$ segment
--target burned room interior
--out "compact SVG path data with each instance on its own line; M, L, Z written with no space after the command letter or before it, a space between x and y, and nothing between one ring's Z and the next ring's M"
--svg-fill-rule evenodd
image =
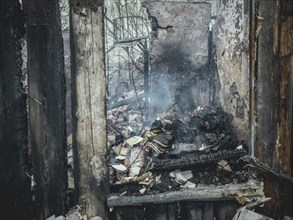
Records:
M45 1L14 0L0 2L0 77L0 98L1 192L0 219L73 219L115 219L119 220L144 219L182 220L197 219L235 219L293 219L291 206L293 197L292 157L293 23L293 2L289 0L169 0L73 0Z
M126 73L131 88L114 99L109 99L107 104L108 134L108 144L110 151L109 171L110 175L110 193L114 195L108 198L108 204L113 206L117 216L121 219L144 215L157 216L151 203L162 203L154 206L163 212L164 219L175 219L179 216L184 219L232 219L236 209L253 202L266 201L265 194L260 193L263 184L254 169L247 169L252 156L267 157L255 151L256 142L262 145L269 145L272 133L265 133L257 123L261 123L265 127L269 126L262 102L276 102L264 98L261 94L266 94L264 81L254 82L251 77L265 77L265 70L259 69L265 52L261 48L270 43L259 34L274 20L265 22L262 13L257 11L255 23L251 23L251 6L248 1L227 1L185 2L143 1L143 5L147 10L150 21L149 44L150 71L148 76L138 68L143 73L144 87L135 84ZM213 187L227 187L227 194L231 193L229 187L239 183L239 188L252 184L251 192L235 192L234 200L238 202L225 201L228 196L220 198L213 198ZM131 213L124 207L144 204L148 205L146 209L136 206ZM125 48L134 47L133 41L139 36L132 36L130 46L126 44L127 40L122 38ZM210 196L202 196L194 191L207 191ZM259 10L264 10L264 2L260 1L257 6ZM251 63L251 56L259 63ZM290 116L282 122L289 123ZM223 203L228 211L224 214ZM255 40L255 45L251 44L250 40ZM258 186L260 191L254 191ZM289 153L291 148L288 141ZM257 33L250 33L253 29ZM287 93L291 89L286 87ZM254 112L250 116L252 107ZM241 193L248 193L245 197ZM289 93L284 96L290 97Z

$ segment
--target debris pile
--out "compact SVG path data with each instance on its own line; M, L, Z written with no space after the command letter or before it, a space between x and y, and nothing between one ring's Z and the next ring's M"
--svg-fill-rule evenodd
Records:
M244 163L239 162L238 159L246 154L245 144L237 138L231 124L232 116L226 113L219 107L197 107L194 111L179 115L175 108L171 109L159 117L148 127L143 125L143 116L140 110L140 105L135 104L130 100L126 101L124 99L110 105L116 108L108 110L108 145L110 149L109 167L110 173L111 192L114 194L124 195L122 194L133 195L152 194L177 190L181 188L193 188L203 185L211 184L216 185L222 185L230 183L239 183L246 182L251 174L245 169L243 169ZM127 99L137 98L133 96Z
M132 91L126 92L121 95L122 96L114 97L107 101L107 114L108 124L111 130L107 132L113 133L111 131L116 130L116 134L118 129L118 133L123 137L129 136L134 133L139 133L143 126L143 116L142 112L144 100L143 101L144 92L142 91L137 92ZM108 140L110 141L114 140L119 141L114 137L108 134Z

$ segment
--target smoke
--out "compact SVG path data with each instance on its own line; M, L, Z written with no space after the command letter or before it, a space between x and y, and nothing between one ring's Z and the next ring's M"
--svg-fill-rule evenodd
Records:
M150 105L151 109L151 115L154 119L160 114L169 110L171 107L178 106L178 110L177 114L181 114L183 115L193 110L198 106L205 106L209 105L212 98L212 93L215 83L214 77L215 72L208 63L205 65L197 66L191 62L190 57L183 49L181 43L164 44L159 48L157 50L157 55L153 57L151 65L152 74L151 75Z

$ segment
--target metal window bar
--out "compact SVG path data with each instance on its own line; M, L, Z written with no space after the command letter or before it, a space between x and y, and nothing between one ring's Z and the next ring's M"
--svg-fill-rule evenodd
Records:
M117 41L121 41L136 38L140 38L145 37L143 31L138 27L144 25L144 21L145 19L141 16L128 16L126 17L120 17L113 19L114 29L114 36L116 40ZM136 29L135 27L134 29L133 25L137 25ZM129 24L130 22L130 26Z

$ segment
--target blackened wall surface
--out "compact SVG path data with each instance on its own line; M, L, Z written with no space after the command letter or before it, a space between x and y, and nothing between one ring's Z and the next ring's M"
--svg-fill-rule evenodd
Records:
M193 110L197 106L203 106L208 105L211 101L211 76L215 73L210 71L209 60L209 25L211 14L211 5L207 3L175 2L145 2L144 5L148 10L152 25L150 58L151 60L151 92L150 94L152 114L154 117L159 113L166 111L171 106L175 104L179 107L179 113L185 113Z
M187 2L145 1L144 5L148 10L152 26L150 51L151 67L151 93L150 93L152 116L156 117L158 113L166 111L169 107L175 104L179 106L181 113L185 113L198 106L219 105L228 113L233 116L233 124L239 137L248 141L249 137L249 43L249 10L247 1L241 0L233 1L215 1Z

